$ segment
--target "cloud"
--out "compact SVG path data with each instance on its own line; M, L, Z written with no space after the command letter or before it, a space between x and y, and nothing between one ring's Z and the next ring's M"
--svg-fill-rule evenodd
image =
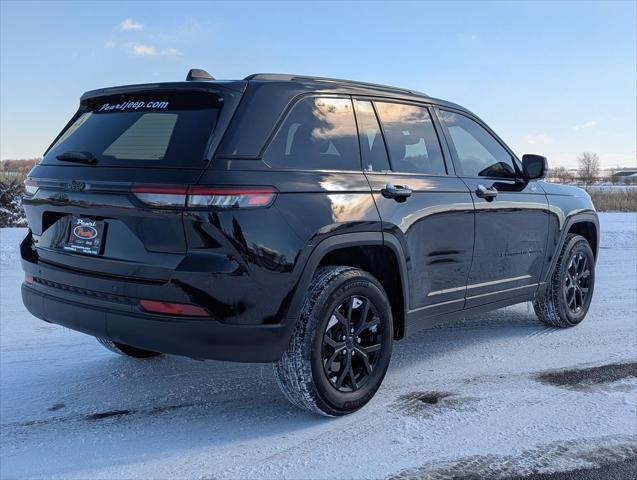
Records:
M592 121L585 122L585 123L573 126L573 130L580 130L584 129L593 128L597 126L597 121L592 120Z
M548 135L549 134L543 133L536 134L529 134L524 137L526 142L531 145L544 145L549 144L553 142L553 138Z
M145 44L133 43L129 43L124 46L134 55L143 56L154 56L158 55L167 56L178 56L182 54L177 48L171 47L164 48L160 50L154 46Z
M131 18L125 18L119 25L120 29L123 30L142 30L144 27L144 25L140 23L135 21Z
M147 45L139 44L133 44L131 45L130 46L131 50L134 55L139 55L152 56L157 54L155 47Z
M110 40L108 41L107 41L104 47L107 48L114 48L116 46L116 42Z
M171 47L167 47L169 48L165 48L159 53L162 55L166 55L170 56L181 55L181 52L175 48Z

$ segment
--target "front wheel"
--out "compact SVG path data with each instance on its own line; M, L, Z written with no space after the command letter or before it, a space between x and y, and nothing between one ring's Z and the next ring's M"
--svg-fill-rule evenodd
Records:
M583 236L568 233L549 283L544 292L534 301L534 309L539 319L547 325L562 328L575 326L583 320L589 309L593 293L595 278L595 259L591 248L588 242Z
M327 416L337 416L351 413L361 408L374 396L384 377L390 361L393 338L393 326L390 306L385 291L378 281L368 273L352 267L338 266L320 268L316 273L309 288L299 320L288 349L275 366L275 373L279 387L289 401L298 407Z

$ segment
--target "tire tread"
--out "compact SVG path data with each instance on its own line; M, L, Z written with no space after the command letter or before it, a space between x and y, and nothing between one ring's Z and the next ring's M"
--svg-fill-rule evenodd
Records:
M349 272L357 272L356 268L341 266L332 267L320 267L315 274L307 292L296 328L289 346L281 358L275 365L275 374L278 385L287 400L299 408L308 410L314 413L327 416L335 416L339 414L328 408L319 398L313 384L311 362L309 357L304 354L309 346L303 344L311 342L311 336L305 333L316 326L316 318L312 315L315 305L319 304L328 294L328 285L335 279Z
M590 247L586 239L580 235L569 233L567 235L554 268L549 284L541 295L533 303L534 310L539 320L551 327L566 328L572 327L578 324L570 321L566 316L561 313L562 295L562 287L561 283L562 277L562 267L564 262L568 261L569 255L567 255L578 243L583 242Z
M318 326L322 324L322 309L334 292L351 281L363 281L376 291L387 305L384 317L389 324L385 326L387 339L393 338L391 311L386 293L378 281L366 271L350 266L324 266L317 270L308 289L296 327L288 348L281 358L275 365L275 374L279 387L285 396L293 405L317 414L334 417L350 413L362 407L374 396L379 387L386 372L391 354L391 339L386 351L386 362L381 370L382 374L377 382L369 385L365 396L349 404L333 404L319 385L313 375L313 346Z

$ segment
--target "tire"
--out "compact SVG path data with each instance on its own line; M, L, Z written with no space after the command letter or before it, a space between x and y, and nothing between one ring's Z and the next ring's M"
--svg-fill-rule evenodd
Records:
M278 385L287 399L297 407L326 416L340 416L354 412L370 401L380 386L389 366L393 340L393 324L390 306L386 293L378 281L367 272L352 267L332 266L318 269L308 289L299 320L287 351L275 365L275 373Z
M161 355L161 353L137 348L135 347L120 343L114 342L110 340L102 338L96 338L99 343L107 349L111 351L120 355L129 357L138 358L150 358L155 357Z
M595 259L591 248L588 242L583 236L568 233L559 256L549 283L543 293L533 303L535 313L542 322L550 326L563 328L575 326L584 319L588 311L593 294L595 278Z

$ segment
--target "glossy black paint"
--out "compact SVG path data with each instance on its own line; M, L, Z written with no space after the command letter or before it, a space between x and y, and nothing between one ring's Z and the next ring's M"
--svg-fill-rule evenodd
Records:
M467 308L507 298L513 293L535 292L539 283L545 255L549 221L548 200L540 186L536 182L522 183L509 180L462 178L472 192L475 208L475 245L471 271L469 276L466 306ZM479 185L496 189L498 193L492 200L478 197L475 193Z
M414 174L366 173L374 194L374 199L383 220L383 231L399 239L408 267L409 289L409 309L433 315L460 310L464 307L465 287L472 260L474 237L474 207L468 188L460 179L453 177L440 177ZM379 192L388 183L399 185L408 185L412 190L411 196L402 203L385 197ZM454 287L464 287L450 292L444 291Z
M337 261L360 266L362 256L391 296L397 339L434 322L532 299L548 278L565 235L572 227L589 233L595 254L599 230L593 204L581 189L525 180L456 177L449 140L439 119L433 116L448 174L439 176L393 172L274 170L261 160L279 123L299 97L315 95L406 101L435 109L443 107L474 115L454 104L391 88L309 79L230 82L195 82L124 87L88 92L83 99L133 90L195 88L223 90L228 99L209 145L209 154L198 169L87 166L61 162L36 166L30 176L38 181L41 189L24 203L31 231L21 246L23 270L36 281L23 284L23 301L33 314L50 322L145 349L195 357L242 361L276 361L287 347L313 272L323 263ZM147 207L140 203L130 191L134 184L233 186L268 186L277 189L276 201L268 208L195 210ZM98 257L66 253L57 248L67 231L70 215L102 219L106 225L104 252ZM177 317L146 313L137 305L139 298L200 305L212 312L211 318ZM399 200L382 194L387 185L408 186L412 194ZM498 192L493 199L478 193L480 185ZM81 181L85 189L74 188Z

